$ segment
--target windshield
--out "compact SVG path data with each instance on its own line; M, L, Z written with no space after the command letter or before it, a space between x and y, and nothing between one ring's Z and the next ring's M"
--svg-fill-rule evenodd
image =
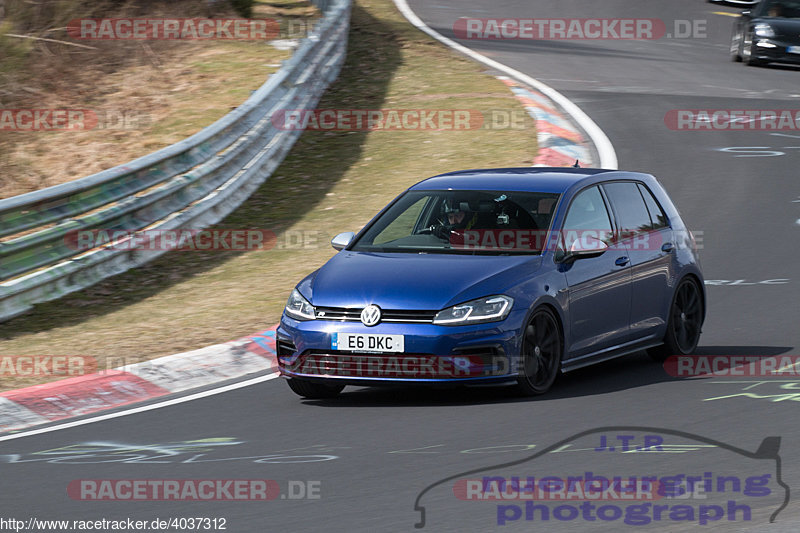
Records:
M760 7L760 16L764 17L781 18L800 18L800 1L794 0L766 0Z
M544 244L542 237L548 230L559 196L553 193L502 191L409 191L399 199L371 225L350 249L354 251L375 252L499 254L540 254Z

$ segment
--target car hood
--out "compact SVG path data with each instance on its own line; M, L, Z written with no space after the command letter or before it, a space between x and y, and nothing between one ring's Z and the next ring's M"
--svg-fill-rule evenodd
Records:
M537 271L541 263L541 256L520 255L498 256L434 254L376 253L342 251L332 258L310 278L299 286L314 306L335 307L363 307L371 303L386 309L438 310L472 299L501 293L517 283L521 276L528 277Z

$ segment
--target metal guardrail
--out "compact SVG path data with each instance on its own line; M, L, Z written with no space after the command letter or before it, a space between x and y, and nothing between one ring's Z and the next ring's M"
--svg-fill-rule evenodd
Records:
M301 42L290 59L239 107L207 128L173 145L130 162L78 180L6 199L0 200L0 238L29 233L0 242L0 322L24 312L37 303L55 299L151 260L165 251L122 250L100 247L89 250L76 249L68 236L79 230L169 230L183 228L199 229L218 222L242 203L280 165L302 130L277 128L271 121L272 113L287 109L313 109L324 91L337 77L346 54L351 0L311 0L325 13L313 32Z

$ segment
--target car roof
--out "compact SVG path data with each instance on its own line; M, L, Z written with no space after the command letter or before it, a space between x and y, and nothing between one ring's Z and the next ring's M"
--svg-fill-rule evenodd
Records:
M560 167L518 167L510 168L476 169L451 172L428 178L412 186L409 190L483 190L506 191L533 191L537 192L562 193L580 181L594 182L615 179L642 179L646 174L603 169Z

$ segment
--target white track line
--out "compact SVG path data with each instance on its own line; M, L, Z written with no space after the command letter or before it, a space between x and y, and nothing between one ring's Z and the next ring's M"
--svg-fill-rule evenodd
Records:
M25 437L79 426L161 408L227 392L233 390L253 385L277 378L280 375L276 372L248 380L193 394L157 403L93 417L43 428L8 435L0 436L0 441L7 441Z
M406 0L393 0L397 8L409 22L419 29L447 46L456 50L492 68L503 72L520 82L533 87L554 101L578 123L591 139L597 150L600 160L600 167L605 169L616 170L618 166L617 156L611 142L599 126L582 110L566 97L551 87L532 77L474 51L440 34L425 24L409 7Z

